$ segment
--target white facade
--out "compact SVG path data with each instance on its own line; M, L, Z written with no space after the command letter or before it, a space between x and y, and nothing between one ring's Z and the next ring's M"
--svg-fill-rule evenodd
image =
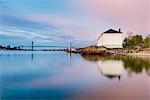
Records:
M118 33L120 32L116 33L112 33L108 32L110 33L102 33L98 39L98 41L97 45L99 46L103 46L107 48L122 48L123 39L123 35L122 32Z

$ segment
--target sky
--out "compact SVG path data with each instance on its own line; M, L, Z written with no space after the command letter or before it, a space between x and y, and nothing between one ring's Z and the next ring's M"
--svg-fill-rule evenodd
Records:
M150 0L0 0L0 44L6 45L10 44L11 45L30 45L32 40L37 45L55 45L68 46L70 42L76 47L80 47L90 45L95 45L100 34L105 31L109 29L113 29L117 30L121 27L121 30L124 34L126 36L131 33L140 34L146 37L150 32Z

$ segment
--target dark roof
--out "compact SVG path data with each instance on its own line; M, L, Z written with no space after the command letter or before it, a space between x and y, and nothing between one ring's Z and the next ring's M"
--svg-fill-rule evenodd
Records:
M101 34L98 38L99 39L103 34L108 33L121 33L122 35L121 29L118 30L120 31L117 31L113 29L110 29L106 31Z
M111 29L108 30L102 33L122 33L122 32Z

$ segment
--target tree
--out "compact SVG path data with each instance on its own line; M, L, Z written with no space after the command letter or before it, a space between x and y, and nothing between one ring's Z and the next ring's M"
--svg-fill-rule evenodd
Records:
M131 38L131 39L133 43L134 46L141 46L142 48L143 44L143 37L140 35L136 35Z
M130 40L126 37L123 42L123 48L128 48L130 46L129 41Z
M144 40L144 46L145 48L149 48L150 46L150 35L148 35Z
M137 46L143 47L143 37L140 35L133 35L135 36L126 37L123 42L123 47L126 48L133 48Z

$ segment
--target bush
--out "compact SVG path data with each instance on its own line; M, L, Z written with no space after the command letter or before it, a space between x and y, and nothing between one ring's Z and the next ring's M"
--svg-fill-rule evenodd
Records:
M150 35L148 36L144 39L144 47L146 48L150 48Z
M135 36L131 36L124 39L123 44L124 49L125 48L132 49L137 46L139 47L143 47L143 42L144 44L143 37L140 35L133 35Z

